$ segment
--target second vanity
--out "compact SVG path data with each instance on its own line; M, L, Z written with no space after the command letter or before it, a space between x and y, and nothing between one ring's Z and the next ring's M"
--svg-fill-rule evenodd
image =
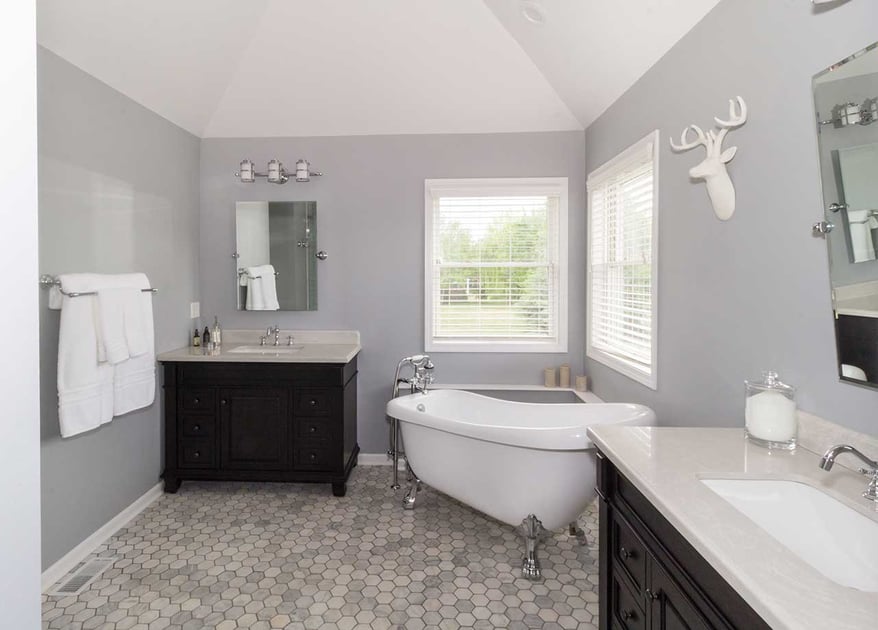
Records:
M225 480L314 482L330 483L335 496L345 495L347 478L357 461L357 356L361 348L357 331L330 331L284 332L276 338L286 340L292 335L294 343L260 344L260 332L227 330L220 350L209 354L199 348L183 348L158 355L163 367L165 433L164 439L165 469L163 473L165 492L176 492L183 480Z
M878 555L875 544L878 527L878 505L861 497L869 479L843 466L857 467L860 461L841 459L829 473L819 468L820 456L801 447L793 451L769 451L746 441L741 429L719 429L598 426L588 430L598 450L597 482L600 499L601 630L655 630L667 628L803 630L817 628L848 630L874 628L878 617ZM783 507L773 513L774 525L788 526L787 535L775 537L732 504L736 500L748 501L761 512L773 502L790 500L790 494L812 494L819 499L801 513ZM815 549L822 557L823 573L812 564ZM767 482L782 489L761 496ZM845 519L829 519L833 511L845 512ZM843 583L852 579L860 588Z

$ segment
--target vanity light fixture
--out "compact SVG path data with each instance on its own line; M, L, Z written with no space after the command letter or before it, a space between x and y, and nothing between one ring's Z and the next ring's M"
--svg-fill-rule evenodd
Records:
M286 183L294 174L287 171L279 160L273 159L267 163L267 172L263 173L257 172L253 163L250 159L245 159L240 163L239 170L236 175L242 183L251 183L255 182L257 177L265 177L269 183L280 184ZM307 160L301 159L296 162L296 168L294 178L296 182L308 182L312 176L315 177L322 176L322 172L319 172L310 170L310 164Z
M832 125L837 129L854 125L858 125L865 126L878 121L878 97L866 99L861 105L853 102L842 103L834 106L831 111L831 118L827 120L818 121L821 126Z

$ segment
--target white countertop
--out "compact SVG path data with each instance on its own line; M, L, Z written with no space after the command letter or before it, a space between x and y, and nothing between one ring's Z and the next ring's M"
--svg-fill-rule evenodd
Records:
M878 625L878 595L838 585L801 560L775 539L701 482L701 478L750 478L795 480L814 486L878 522L878 506L860 496L868 479L842 466L856 462L840 460L830 473L818 469L819 456L801 447L791 452L771 451L747 442L741 429L630 427L603 425L590 428L588 433L597 446L774 630L811 630L818 628L837 630L874 630Z
M273 352L273 346L271 341L257 352L240 353L231 351L240 346L259 346L259 338L266 331L242 330L224 330L222 347L218 350L208 354L205 348L184 347L159 354L156 359L161 362L248 363L348 363L362 350L358 331L304 331L282 330L279 336L280 341L279 352ZM289 354L283 353L289 335L294 336L294 344L302 348Z

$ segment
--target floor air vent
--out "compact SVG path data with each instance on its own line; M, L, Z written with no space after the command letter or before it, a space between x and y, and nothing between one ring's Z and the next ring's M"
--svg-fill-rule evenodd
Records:
M108 568L116 561L116 557L96 557L86 562L77 570L46 593L48 595L63 596L80 594L88 586L104 571Z

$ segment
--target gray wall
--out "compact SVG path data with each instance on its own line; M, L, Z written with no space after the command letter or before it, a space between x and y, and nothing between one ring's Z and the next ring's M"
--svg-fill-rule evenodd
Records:
M656 127L662 131L660 195L658 390L654 393L592 360L586 362L597 394L608 400L642 402L653 407L664 425L743 425L743 380L771 367L799 389L799 407L863 432L878 434L878 392L838 381L825 241L810 237L810 224L823 216L811 75L877 39L878 3L857 0L814 14L809 3L754 0L724 0L586 131L587 169L592 170ZM694 123L706 128L715 115L725 116L728 98L742 94L751 109L747 125L730 133L725 144L740 148L729 169L739 194L736 214L726 224L715 219L703 183L690 183L686 172L703 157L703 149L677 155L668 150L668 136L678 137L684 126Z
M44 273L83 272L145 272L159 292L153 301L158 352L187 344L189 302L197 298L199 166L199 140L42 48L38 58L39 116L39 188L40 268ZM158 482L161 469L160 399L149 408L120 417L108 425L73 438L61 440L58 427L56 373L59 312L48 310L43 292L40 313L42 524L42 567L48 567Z
M390 136L266 139L206 139L202 141L201 186L201 276L202 314L211 319L216 312L226 327L264 328L277 323L286 328L315 329L358 329L361 333L363 350L359 358L359 442L364 453L380 453L387 448L384 410L398 359L424 348L424 179L431 178L565 176L569 178L570 297L569 354L436 354L436 379L443 382L540 383L544 367L568 362L577 374L582 368L584 293L584 132L555 133L421 136ZM234 220L236 200L317 200L319 248L328 251L329 259L318 264L319 310L315 312L249 313L235 311ZM326 175L304 184L271 185L260 179L256 184L240 184L234 176L238 163L246 157L261 165L276 157L289 165L302 156Z
M878 123L865 126L846 127L838 129L831 125L821 126L819 144L822 185L827 202L840 201L838 173L837 165L833 168L833 154L835 150L878 142ZM846 218L839 214L826 213L839 228L830 233L829 240L832 253L832 286L841 286L878 279L878 260L857 263L853 263ZM830 119L832 107L843 102L862 103L865 99L878 96L878 74L874 73L818 84L814 92L818 118L822 120ZM878 55L878 51L873 51L870 55Z

